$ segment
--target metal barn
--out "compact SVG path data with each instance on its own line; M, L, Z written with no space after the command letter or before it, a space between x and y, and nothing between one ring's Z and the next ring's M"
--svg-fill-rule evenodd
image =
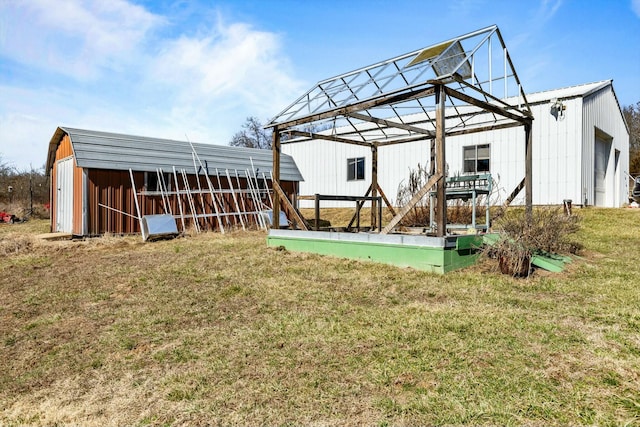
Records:
M526 94L534 118L532 126L532 173L533 203L537 205L557 205L568 199L577 205L611 207L618 207L628 201L629 134L611 80L535 93ZM338 194L361 195L365 193L371 179L372 151L366 147L350 144L343 144L325 139L299 138L282 144L282 152L292 156L306 180L300 184L300 207L313 208L313 201L304 199L304 195L323 194ZM520 181L525 171L524 135L519 128L508 128L479 133L449 136L446 141L446 163L448 176L490 173L494 181L491 204L502 204ZM378 156L378 182L394 206L398 187L407 182L410 170L422 167L428 170L430 162L430 140L421 140L398 145L380 146ZM351 173L349 164L362 160L362 173L358 175ZM327 201L322 206L352 206L349 202ZM348 133L352 130L347 126L335 130L334 134ZM513 204L524 204L524 197L520 195L514 199ZM406 122L416 121L419 117L404 116ZM445 114L452 115L456 112L452 108Z
M264 221L263 212L271 208L272 188L272 157L270 151L264 150L204 144L192 144L188 142L79 129L58 127L50 140L46 169L51 183L51 231L83 236L99 235L105 233L124 234L140 232L140 220L144 215L170 214L175 218L180 229L194 228L223 231L230 228L251 227ZM277 190L291 198L296 194L302 178L291 156L283 156L281 167L282 180Z

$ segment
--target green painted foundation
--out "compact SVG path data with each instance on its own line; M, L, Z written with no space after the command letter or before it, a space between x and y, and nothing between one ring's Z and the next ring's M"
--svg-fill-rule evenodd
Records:
M482 244L482 236L471 235L462 236L433 237L421 235L385 235L369 233L319 232L314 231L280 230L271 229L267 238L267 245L271 247L282 247L295 252L308 252L344 258L366 260L439 273L444 273L472 265L476 262L478 255L477 250Z

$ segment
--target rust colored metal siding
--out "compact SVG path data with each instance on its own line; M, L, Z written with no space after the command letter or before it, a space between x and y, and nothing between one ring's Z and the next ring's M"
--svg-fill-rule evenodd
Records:
M69 136L65 135L59 145L56 152L55 160L58 161L73 155L73 150Z
M83 169L76 166L75 159L74 159L73 182L73 235L83 235L83 211L84 189Z
M122 234L131 234L140 232L135 201L129 171L89 170L87 175L88 181L88 198L87 213L88 223L86 235L100 235L105 233ZM216 212L206 180L202 175L199 184L196 175L187 175L189 188L194 192L199 188L205 191L201 194L193 194L193 204L198 215L207 214L212 216L197 219L201 230L219 231L219 219L213 216ZM145 182L144 172L134 172L134 179L139 201L141 216L166 213L161 195L147 193L144 188ZM241 198L237 193L236 198L229 192L222 194L216 193L215 198L219 211L232 212L240 211L251 212L258 210L252 197L244 192ZM168 196L169 202L167 208L176 218L178 229L182 230L182 222L180 212L181 204L186 229L194 227L194 221L187 194L173 195ZM219 177L215 176L210 177L215 190L246 189L248 184L245 178L233 176L230 179L222 173ZM224 229L240 227L239 216L221 217ZM297 189L297 182L286 181L281 184L291 199ZM255 227L257 222L256 214L243 214L242 219L247 227ZM171 174L171 190L176 188L175 176ZM178 179L179 188L184 189L184 181L179 174ZM265 198L264 203L269 202Z
M119 212L123 212L137 217L129 173L121 171L89 170L88 175L88 192L89 196L88 211L88 235L98 235L106 233L123 234L136 233L140 231L137 219L131 217ZM140 184L143 180L143 173L136 173L138 180ZM117 209L118 212L110 209ZM109 209L104 207L108 205Z

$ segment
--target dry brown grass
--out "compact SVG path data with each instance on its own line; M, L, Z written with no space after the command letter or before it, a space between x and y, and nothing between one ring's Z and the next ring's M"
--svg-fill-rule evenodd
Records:
M355 213L355 208L321 208L321 220L329 221L332 227L346 227L349 223ZM370 227L371 223L371 209L366 207L361 209L360 214L360 223L362 227ZM315 210L311 208L305 208L300 210L305 219L313 221L315 217ZM385 207L383 210L383 225L389 222L393 217L388 209Z
M26 252L30 252L33 248L36 241L34 236L27 234L7 234L3 235L0 235L0 256L8 256Z
M207 234L146 244L137 236L57 242L38 242L26 250L0 258L0 425L404 425L635 425L640 419L640 341L640 297L637 291L638 263L637 227L640 211L588 211L582 236L589 252L599 256L573 266L566 275L546 275L519 281L484 270L472 269L442 276L382 265L267 249L262 232ZM613 238L611 223L623 226Z

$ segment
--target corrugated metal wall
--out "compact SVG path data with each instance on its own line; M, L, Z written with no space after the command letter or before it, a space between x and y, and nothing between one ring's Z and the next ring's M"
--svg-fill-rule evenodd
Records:
M100 204L137 217L129 172L117 171L88 170L88 192L89 196L88 211L88 225L87 234L94 235L107 233L122 234L139 232L139 225L136 219L101 206ZM137 173L137 180L142 186L144 177L142 173Z
M136 218L137 212L129 172L120 171L88 170L88 188L89 200L87 209L88 221L87 235L98 235L106 233L123 234L140 233L139 223ZM148 215L165 213L162 197L158 195L144 194L143 188L145 183L144 172L133 172L137 192L142 194L138 199L140 206L140 215ZM181 203L186 229L193 227L194 223L187 196L181 195L179 204L177 195L170 195L169 200L170 212L175 216L179 216ZM218 180L216 176L211 177L215 189L245 188L247 184L246 179L232 176L230 185L225 174ZM211 194L206 193L201 195L193 195L197 213L214 214L215 210L211 201ZM219 200L227 212L237 211L236 202L230 192L221 196ZM257 209L250 195L246 194L241 198L237 195L237 201L243 211L253 211ZM198 219L201 229L215 231L219 230L218 220L214 217ZM296 188L295 182L281 182L284 191L292 198ZM198 188L197 178L193 175L188 175L189 186L193 191ZM255 215L247 215L242 218L249 227L256 225ZM231 217L228 222L224 220L223 227L237 227ZM200 188L209 189L203 175L200 179ZM175 190L175 176L171 175L171 188ZM180 190L184 188L182 179L179 175ZM181 219L177 219L178 229L182 229Z
M586 97L584 101L582 136L581 144L584 157L582 168L583 193L587 200L587 204L591 205L595 204L595 179L594 175L595 163L595 146L597 136L610 142L606 166L605 183L606 193L604 199L604 206L611 207L617 207L628 202L629 182L626 175L629 169L629 154L628 150L629 136L611 86L607 86L603 89ZM616 157L616 149L619 155Z

